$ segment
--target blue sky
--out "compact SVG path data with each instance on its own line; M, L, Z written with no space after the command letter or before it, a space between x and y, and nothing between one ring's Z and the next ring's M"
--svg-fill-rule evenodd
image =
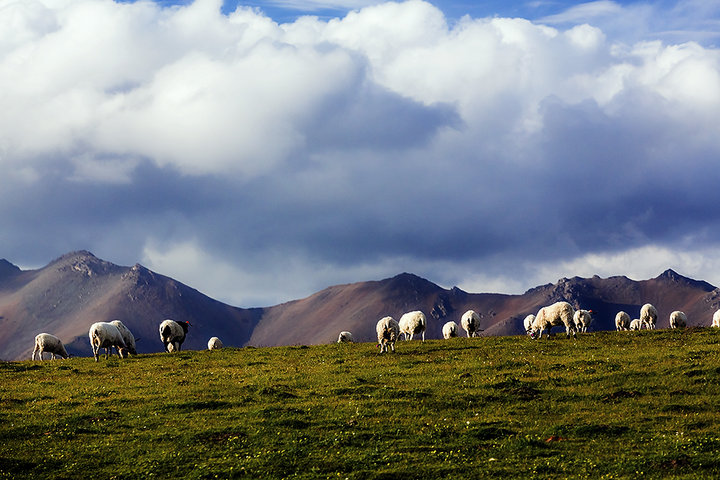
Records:
M720 168L720 1L597 2L332 2L282 1L224 6L221 0L182 2L115 2L108 0L0 0L0 256L24 268L37 268L68 251L84 249L122 266L138 262L235 306L265 306L303 297L330 285L389 277L407 270L449 288L456 285L470 292L518 293L566 276L625 275L638 279L654 277L667 268L720 286Z

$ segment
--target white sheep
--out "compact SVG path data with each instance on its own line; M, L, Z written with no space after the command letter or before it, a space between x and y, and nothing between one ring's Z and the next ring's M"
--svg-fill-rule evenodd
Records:
M629 314L623 311L621 311L616 314L615 320L616 330L619 331L625 331L629 330L631 322Z
M354 338L352 333L348 331L341 331L338 337L337 343L354 343Z
M478 336L479 329L480 319L479 315L473 310L468 310L462 315L461 320L461 326L467 333L468 338Z
M718 309L713 315L712 319L712 323L711 326L714 327L720 327L720 309Z
M643 325L641 320L639 319L634 319L630 322L629 329L629 330L633 331L637 331L641 330L642 326Z
M116 326L120 332L126 346L127 353L134 355L137 355L136 344L136 339L130 330L119 320L114 320L108 323L110 323Z
M97 322L91 325L89 332L89 338L93 353L96 363L99 359L99 352L100 348L105 348L105 358L108 359L111 353L112 347L115 347L120 358L125 358L127 348L120 331L116 326L108 322Z
M376 325L376 330L378 341L378 347L380 347L380 353L386 353L389 345L392 352L395 352L394 344L399 339L400 329L398 322L394 320L391 316L386 316L379 320Z
M443 325L442 332L444 339L449 339L457 336L457 332L458 326L454 321L449 321Z
M687 317L685 313L681 311L674 311L670 314L669 323L671 329L685 328L687 324Z
M166 352L180 351L180 347L184 341L188 331L189 322L181 321L175 321L170 319L166 319L160 324L159 329L160 338L164 345Z
M575 310L568 302L560 301L549 306L543 307L539 310L533 323L531 334L532 338L541 338L543 330L547 330L549 336L552 326L565 326L567 337L571 334L576 338L576 329L574 321L574 316Z
M523 322L523 325L527 334L530 335L532 331L532 326L536 316L533 314L531 314L526 316Z
M59 338L49 333L40 333L35 338L34 348L31 359L35 360L36 353L38 353L38 359L42 361L44 352L50 353L54 361L57 354L63 358L68 358L69 356L63 344Z
M651 330L655 329L658 315L658 313L656 309L653 305L648 303L642 306L640 313L640 318L642 325Z
M220 349L223 348L223 344L219 338L215 336L210 338L207 345L208 350Z
M573 319L575 324L576 330L580 332L586 333L588 328L592 322L592 310L578 309L580 310L575 311Z
M420 311L412 311L402 315L399 322L400 333L404 335L404 340L412 340L415 334L422 334L422 341L424 342L425 333L427 322L425 314Z

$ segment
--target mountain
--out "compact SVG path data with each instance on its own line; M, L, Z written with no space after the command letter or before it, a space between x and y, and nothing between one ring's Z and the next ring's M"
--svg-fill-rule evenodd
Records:
M41 332L53 333L63 340L72 355L91 356L87 332L93 322L120 319L139 337L138 350L142 353L163 351L156 327L166 318L189 321L191 326L183 349L205 349L209 338L216 335L228 346L268 346L313 344L334 342L342 329L352 331L356 341L375 342L375 323L388 314L398 319L404 312L421 309L428 318L427 338L441 338L442 325L451 320L457 322L465 311L473 308L480 316L485 335L518 335L524 333L522 319L543 306L562 300L594 312L593 330L613 330L615 313L623 310L636 319L643 303L653 303L659 311L658 328L667 328L672 310L681 310L688 314L689 325L709 325L714 311L720 308L720 290L707 282L690 279L669 269L654 279L635 281L623 276L561 279L556 283L535 287L520 295L469 293L456 287L446 289L413 274L403 273L388 279L332 286L305 298L263 308L242 309L219 302L171 278L155 273L140 265L122 267L99 259L85 250L62 256L41 269L24 271L6 260L0 260L0 358L7 360L28 359L30 355L34 336Z
M145 353L162 350L157 329L160 322L166 318L191 321L190 332L183 347L190 349L205 349L210 336L231 339L238 344L245 344L261 315L263 309L242 309L223 304L175 280L155 273L138 264L131 267L122 267L99 259L86 250L63 255L40 270L23 271L6 261L0 261L0 358L8 360L29 358L33 347L34 335L43 332L52 333L62 339L71 355L91 355L88 337L89 326L96 321L122 320L140 340L137 344L138 351Z

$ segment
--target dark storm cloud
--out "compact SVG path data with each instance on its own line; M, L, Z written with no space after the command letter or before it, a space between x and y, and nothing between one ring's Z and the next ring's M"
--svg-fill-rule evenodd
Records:
M701 261L720 251L716 160L720 151L720 55L716 49L693 43L619 42L597 27L583 24L558 30L518 18L463 19L450 27L439 10L425 2L386 3L325 22L309 16L280 26L252 9L221 15L218 2L206 0L167 10L149 3L88 2L65 9L37 3L34 10L15 5L0 15L15 14L12 34L0 35L0 101L7 115L0 118L0 207L2 256L22 265L39 266L66 252L83 248L120 265L140 262L224 300L253 307L304 296L330 284L375 279L410 270L446 286L457 284L469 291L520 291L563 275L604 274L655 275L669 266L702 277L720 262ZM64 50L84 44L84 51L71 50L81 64L59 62ZM605 5L630 18L636 12L609 2Z

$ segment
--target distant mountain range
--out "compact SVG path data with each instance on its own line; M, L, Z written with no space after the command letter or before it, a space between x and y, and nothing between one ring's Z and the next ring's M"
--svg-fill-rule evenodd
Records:
M669 315L674 310L684 310L691 326L710 326L712 313L720 307L720 290L707 282L690 279L669 269L654 279L635 281L623 276L561 279L556 283L536 287L520 295L469 293L455 287L448 290L413 274L405 273L383 280L332 286L306 298L268 307L244 309L221 303L171 278L155 273L140 265L122 267L99 259L85 250L64 255L41 269L24 271L6 260L0 260L0 360L30 359L35 334L43 332L52 333L61 338L72 355L91 356L87 333L90 325L97 321L122 320L140 340L137 345L140 353L163 351L157 330L159 323L166 318L189 321L191 326L183 349L205 349L210 336L218 336L226 346L260 346L305 345L334 342L342 329L352 331L356 341L375 341L375 324L382 316L391 315L397 319L406 311L423 310L428 318L427 338L441 338L441 326L450 319L459 323L460 316L469 308L479 313L484 335L523 335L522 319L543 306L562 300L594 312L593 330L614 330L614 316L620 309L628 312L632 318L638 317L641 304L653 303L659 311L658 328L667 328Z

